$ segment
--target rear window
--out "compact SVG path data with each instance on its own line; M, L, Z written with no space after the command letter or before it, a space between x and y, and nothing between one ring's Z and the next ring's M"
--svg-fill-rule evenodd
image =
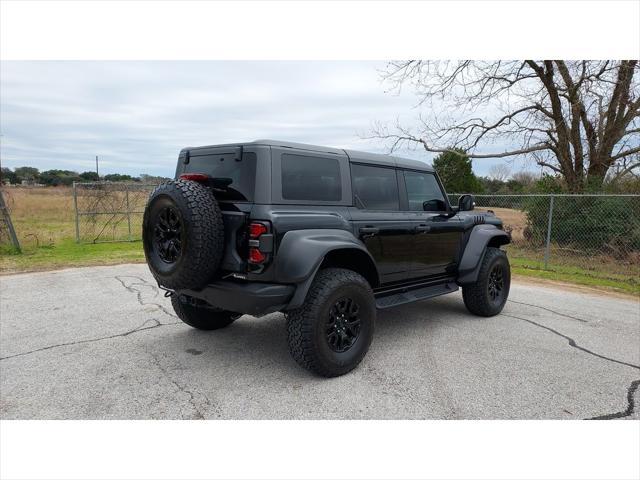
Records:
M185 167L185 173L203 173L208 175L213 178L227 178L232 181L227 187L221 190L216 190L216 198L220 200L237 201L253 201L254 197L256 164L257 157L255 153L251 152L244 152L240 161L236 159L237 154L233 152L228 153L212 154L203 155L191 154L189 162Z
M339 161L331 158L283 154L281 158L282 192L282 198L288 200L319 201L340 201L342 196Z
M351 169L355 204L359 209L374 210L399 210L399 197L396 173L395 169L352 164Z

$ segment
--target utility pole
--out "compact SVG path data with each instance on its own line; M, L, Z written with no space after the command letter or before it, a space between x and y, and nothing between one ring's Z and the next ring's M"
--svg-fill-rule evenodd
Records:
M95 156L96 166L96 173L99 181L99 177L98 160L98 155Z

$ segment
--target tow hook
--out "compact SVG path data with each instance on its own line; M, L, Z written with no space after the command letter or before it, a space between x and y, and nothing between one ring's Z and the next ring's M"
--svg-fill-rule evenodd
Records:
M173 296L175 293L175 291L164 287L159 284L158 285L159 289L163 290L164 292L164 297L167 298Z

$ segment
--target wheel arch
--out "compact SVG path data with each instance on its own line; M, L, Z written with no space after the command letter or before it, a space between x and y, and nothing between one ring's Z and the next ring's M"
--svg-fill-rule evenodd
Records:
M472 230L466 245L459 265L457 283L460 285L468 285L476 282L478 277L478 273L487 248L492 247L498 248L503 245L510 243L510 239L508 234L494 225L490 224L484 224L480 225L476 225Z
M287 232L279 246L276 258L276 276L282 283L291 283L296 285L296 291L286 309L298 308L304 302L307 292L317 273L321 268L330 267L343 268L352 270L363 276L373 288L379 285L379 275L374 260L364 246L351 232L343 230L323 229L321 230L304 230Z
M510 242L508 235L504 234L506 235L496 235L491 237L488 242L486 246L489 247L493 247L498 248L503 245L509 244Z
M354 271L365 278L372 288L379 286L379 277L377 269L373 260L369 254L359 249L351 248L337 248L328 252L324 257L318 269L327 268L343 268Z

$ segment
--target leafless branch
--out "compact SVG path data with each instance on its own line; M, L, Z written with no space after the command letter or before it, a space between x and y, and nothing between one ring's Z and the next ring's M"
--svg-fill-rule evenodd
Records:
M410 145L418 145L426 151L437 153L465 150L471 158L499 158L519 156L533 156L547 151L549 158L534 158L537 164L563 175L571 190L580 191L588 177L604 178L611 167L638 151L640 147L640 69L637 60L601 61L526 60L522 61L407 61L391 62L383 76L393 92L408 84L415 89L421 113L419 127L413 131L396 124L391 131L387 128L375 128L372 136L387 142L391 150ZM476 151L498 141L515 146L491 153L480 153Z

